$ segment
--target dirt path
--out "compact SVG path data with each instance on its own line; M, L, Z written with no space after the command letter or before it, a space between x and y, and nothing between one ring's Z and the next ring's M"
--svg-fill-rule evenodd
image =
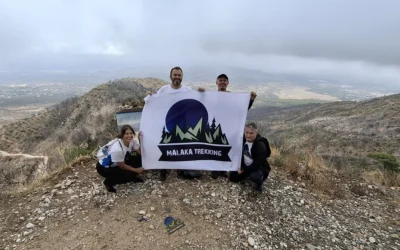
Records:
M48 156L35 156L27 154L21 153L10 153L3 151L0 150L0 156L10 158L23 157L29 159L42 159L44 160L44 164L47 164L48 160Z

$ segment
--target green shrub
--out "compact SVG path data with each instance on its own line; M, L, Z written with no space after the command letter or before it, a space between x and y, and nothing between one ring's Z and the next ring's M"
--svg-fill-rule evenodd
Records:
M282 156L278 156L274 158L273 161L273 165L277 166L278 167L283 167L285 160Z
M400 172L400 165L396 158L392 155L384 153L369 153L368 156L369 157L373 158L379 161L383 164L384 169L393 171L398 172Z
M70 164L72 161L81 156L86 156L91 154L92 150L90 149L78 147L71 147L73 148L68 148L64 150L64 158L67 164Z

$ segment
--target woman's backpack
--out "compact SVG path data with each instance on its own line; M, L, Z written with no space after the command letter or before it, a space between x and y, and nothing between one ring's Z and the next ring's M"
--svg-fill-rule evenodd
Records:
M121 148L122 151L123 149L121 143L118 138L116 138L112 140L105 145L101 147L100 148L97 153L96 156L102 166L107 167L111 166L112 163L111 158L110 156L109 158L109 151L113 144L114 144L117 142L120 144Z

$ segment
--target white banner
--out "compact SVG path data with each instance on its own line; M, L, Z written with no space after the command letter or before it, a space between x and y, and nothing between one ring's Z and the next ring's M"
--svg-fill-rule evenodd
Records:
M187 91L177 93L161 95L153 95L145 105L142 114L140 128L143 134L142 143L142 164L145 169L181 169L235 171L240 167L244 130L250 98L250 93L240 93L209 91L202 92L196 91Z

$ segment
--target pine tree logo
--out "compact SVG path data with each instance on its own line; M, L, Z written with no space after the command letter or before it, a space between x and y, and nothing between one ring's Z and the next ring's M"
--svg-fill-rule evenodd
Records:
M177 161L200 160L210 160L231 161L228 154L231 148L228 141L227 137L222 129L221 124L216 124L215 116L209 126L208 117L208 112L204 105L199 101L192 99L186 99L177 102L170 108L166 116L166 124L163 128L159 145L162 155L159 160L164 161Z
M173 143L196 142L201 142L213 144L218 144L227 145L229 144L225 134L222 133L221 125L215 126L215 117L213 120L211 126L207 125L203 127L203 118L200 119L194 128L190 127L186 127L182 128L177 125L173 128L171 132L167 132L165 129L165 126L163 127L161 144Z

